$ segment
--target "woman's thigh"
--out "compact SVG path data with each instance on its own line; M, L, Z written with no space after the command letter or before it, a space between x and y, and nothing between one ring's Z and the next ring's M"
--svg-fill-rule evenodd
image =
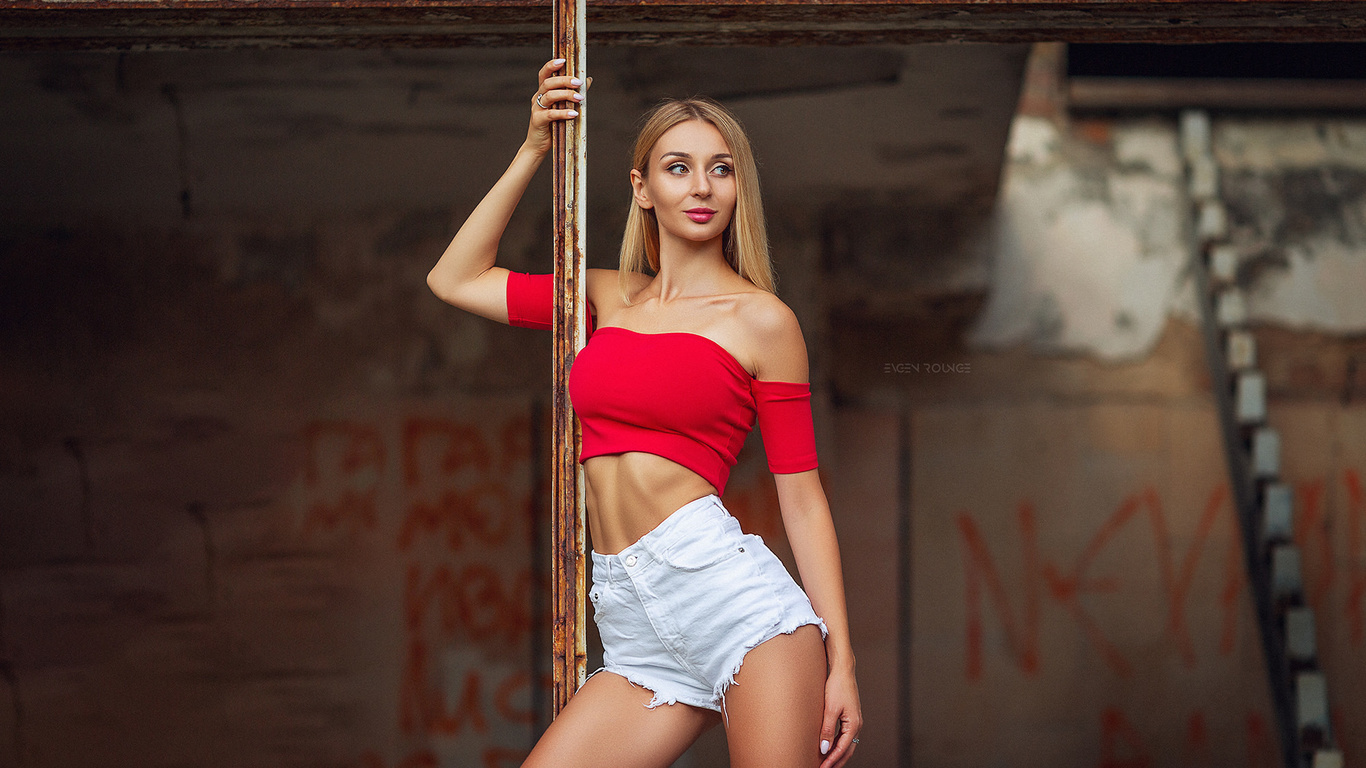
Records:
M704 732L721 720L717 713L683 704L663 705L651 709L646 707L653 694L647 689L635 686L619 675L604 671L593 676L573 696L536 745L522 768L567 768L613 766L624 768L667 768Z
M824 690L827 670L825 651L820 629L814 625L804 625L791 634L778 635L750 650L725 697L727 736L732 768L817 766L822 758L819 746L824 707Z

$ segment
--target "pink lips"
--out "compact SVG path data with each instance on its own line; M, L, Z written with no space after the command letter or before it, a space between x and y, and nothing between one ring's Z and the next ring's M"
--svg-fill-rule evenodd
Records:
M698 208L686 212L688 217L695 222L700 223L706 223L712 219L716 212L710 209Z

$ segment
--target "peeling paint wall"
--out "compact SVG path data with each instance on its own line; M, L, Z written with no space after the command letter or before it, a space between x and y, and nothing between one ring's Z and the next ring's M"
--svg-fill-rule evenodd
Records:
M1062 126L1053 116L1022 114L1013 123L992 248L992 293L971 335L971 342L985 349L1021 344L1040 352L1085 352L1106 360L1135 359L1149 353L1169 316L1196 317L1185 270L1191 216L1173 117L1093 118ZM1247 289L1249 314L1255 320L1301 329L1350 334L1366 331L1366 304L1358 299L1366 280L1366 122L1351 118L1266 118L1215 116L1213 140L1221 177L1221 193L1229 211L1233 242L1244 256L1239 283Z
M1105 359L1133 359L1148 354L1162 329L1182 278L1187 256L1183 171L1173 126L1151 120L1108 126L1099 138L1062 131L1048 118L1022 115L1014 121L996 223L991 295L971 339L986 348L1022 343L1041 352L1087 351Z

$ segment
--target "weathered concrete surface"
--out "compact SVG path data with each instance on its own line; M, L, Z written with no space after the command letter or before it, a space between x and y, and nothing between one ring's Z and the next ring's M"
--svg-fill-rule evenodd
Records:
M1238 766L1275 764L1275 747L1259 645L1246 592L1238 537L1211 410L1207 405L930 405L917 410L912 426L913 577L913 703L918 765L1173 765ZM1347 754L1361 754L1363 716L1356 692L1362 681L1361 531L1366 515L1361 486L1363 409L1324 404L1273 406L1272 422L1283 432L1286 479L1296 491L1296 539L1305 553L1307 590L1318 619L1320 655L1329 679L1335 729Z
M1146 354L1164 324L1188 259L1185 222L1187 205L1183 193L1183 171L1172 126L1161 123L1114 125L1103 146L1062 132L1046 117L1018 116L1009 143L1009 161L999 208L994 254L993 291L972 337L976 343L991 347L1022 343L1044 352L1084 350L1108 360Z
M439 211L473 206L481 189L496 179L523 136L534 74L549 52L475 49L456 52L282 52L131 55L6 55L0 62L9 71L0 94L16 108L5 113L0 157L13 179L0 193L6 217L34 224L47 212L183 226L219 214L289 210L301 214L393 206L433 212L436 216L413 226L445 227ZM798 202L815 210L831 196L885 194L928 215L975 199L979 210L992 201L1025 50L1019 47L921 46L859 49L603 50L590 53L589 70L594 77L589 180L593 228L589 257L614 264L628 188L630 142L639 113L663 96L705 93L735 108L753 135L771 208ZM544 184L535 184L526 207L543 206ZM519 237L535 220L513 227L509 237Z
M1208 406L1164 404L1034 404L925 407L916 411L912 424L913 626L913 704L917 765L1166 765L1247 766L1274 760L1275 750L1257 637L1245 591L1235 519L1228 498L1214 415Z
M1111 361L1146 356L1170 315L1195 319L1192 287L1186 275L1191 215L1173 117L1069 118L1054 80L1031 88L1012 129L992 245L992 292L970 335L973 344L994 350L1017 344L1044 353L1085 352ZM1366 306L1358 299L1366 274L1366 124L1351 117L1260 118L1225 115L1214 118L1213 142L1231 227L1230 240L1243 254L1239 275L1252 320L1338 334L1366 332Z
M1229 207L1233 241L1244 253L1239 282L1247 288L1250 317L1299 329L1357 333L1366 333L1366 303L1360 299L1366 284L1366 120L1319 118L1295 122L1280 120L1216 120L1213 136L1216 156L1223 174L1221 191Z

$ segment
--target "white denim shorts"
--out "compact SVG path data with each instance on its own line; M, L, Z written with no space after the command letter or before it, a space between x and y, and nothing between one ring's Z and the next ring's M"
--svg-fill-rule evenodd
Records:
M748 651L765 641L808 624L820 626L823 638L828 634L824 621L815 613L807 596L758 535L745 534L714 493L686 504L635 543L615 555L592 554L592 583L589 593L604 649L604 670L621 675L634 684L655 692L647 707L681 703L722 712L724 696Z

